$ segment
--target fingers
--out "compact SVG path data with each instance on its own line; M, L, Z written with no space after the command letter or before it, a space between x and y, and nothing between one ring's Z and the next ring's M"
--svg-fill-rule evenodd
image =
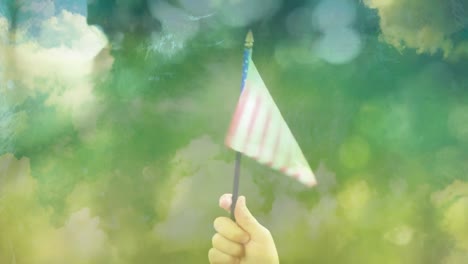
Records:
M239 263L239 259L229 255L215 248L211 248L208 253L208 257L210 262L210 264L237 264Z
M237 202L235 210L235 216L237 224L243 229L251 234L255 234L261 227L261 226L256 219L251 213L248 208L246 204L246 200L245 196L239 196ZM232 194L226 193L220 197L219 202L219 206L228 212L230 212L230 208L232 203Z
M244 253L244 249L242 244L236 243L224 237L218 233L217 233L213 236L212 241L213 248L214 248L224 253L234 257L242 257Z
M238 225L229 218L225 217L219 217L215 219L214 223L214 227L217 232L224 237L234 242L243 244L249 242L250 238L249 234L245 231Z

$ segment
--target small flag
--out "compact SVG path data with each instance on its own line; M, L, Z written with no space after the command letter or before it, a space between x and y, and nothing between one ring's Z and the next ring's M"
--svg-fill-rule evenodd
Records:
M317 184L316 179L305 158L299 146L267 89L252 60L249 57L248 66L248 70L243 87L225 142L227 146L259 162L296 179L307 186L311 187Z

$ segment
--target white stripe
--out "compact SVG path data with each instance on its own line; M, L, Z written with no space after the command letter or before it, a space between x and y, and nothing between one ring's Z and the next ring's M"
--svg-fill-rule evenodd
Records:
M263 146L264 150L262 150L262 156L258 158L260 163L265 163L272 162L275 154L274 152L274 148L280 125L281 125L280 121L278 118L278 110L261 77L253 61L250 61L251 65L249 68L249 78L251 78L251 83L257 85L252 85L252 89L254 89L262 97L263 107L264 108L271 111L270 122L268 130L266 134L266 138ZM264 123L260 123L262 127ZM260 138L262 133L260 132Z
M285 152L286 158L283 164L283 166L290 167L293 165L292 163L294 160L296 156L296 142L291 132L287 126L286 123L284 123L286 132L285 131L286 143L286 148L287 148ZM290 162L288 163L285 162Z
M269 127L263 147L262 153L259 159L260 162L265 163L272 162L274 155L274 149L276 141L277 136L278 136L280 125L277 118L276 120L272 114L270 121L270 123Z
M293 177L297 172L297 171L296 167L292 166L288 167L288 168L285 173L286 174L289 176Z
M279 128L277 129L281 130L281 136L280 145L279 145L274 157L273 166L274 169L279 169L283 167L286 161L288 148L291 147L291 142L290 133L288 127L276 105L275 106L274 117L278 120Z
M308 166L307 162L304 157L300 148L291 131L289 131L290 143L292 154L291 158L291 162L290 166L296 167L297 168L299 166Z
M284 156L284 152L285 138L286 140L284 133L285 133L284 128L281 124L279 127L279 129L281 134L281 138L280 138L278 147L277 148L275 153L272 154L274 154L272 162L273 162L272 167L274 169L280 169L282 164L281 165L281 161L285 158L281 157Z
M299 177L299 181L305 184L309 184L315 182L315 178L312 172L308 166L305 168L304 168Z
M249 142L247 147L246 145L246 155L253 157L257 156L260 146L263 132L268 113L268 108L266 108L264 103L264 99L261 99L261 104L259 109L258 110L257 114L257 118L254 124L250 137ZM256 97L255 100L257 99Z

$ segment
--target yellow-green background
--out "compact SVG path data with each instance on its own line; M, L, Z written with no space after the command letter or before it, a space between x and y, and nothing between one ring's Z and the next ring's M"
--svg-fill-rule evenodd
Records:
M71 263L206 263L213 233L212 222L215 217L227 214L218 207L218 196L231 191L235 153L222 145L240 89L243 43L246 31L252 27L255 38L253 60L318 179L319 185L310 189L245 157L242 161L240 193L246 196L251 210L273 234L283 263L465 263L468 257L468 4L465 0L380 0L348 1L356 9L356 17L349 27L356 31L361 43L356 56L344 63L329 63L314 52L314 45L323 35L312 18L319 1L260 1L267 12L256 12L251 1L195 1L211 6L210 10L197 9L187 10L184 22L167 32L164 24L180 18L160 7L154 12L145 11L144 1L90 1L88 10L86 1L20 1L2 0L1 5L0 131L0 263L62 264ZM85 52L95 49L95 34L100 33L111 46L94 58ZM166 1L180 12L189 1ZM339 39L335 47L345 49L349 39ZM331 21L339 21L346 13L331 14ZM11 23L14 19L18 33L13 41ZM291 19L296 11L306 15Z

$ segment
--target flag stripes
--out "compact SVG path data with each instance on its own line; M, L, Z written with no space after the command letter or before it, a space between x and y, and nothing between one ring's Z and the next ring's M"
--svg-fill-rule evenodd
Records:
M241 93L225 142L226 145L268 166L285 174L295 178L308 186L312 186L316 184L315 176L312 172L295 139L270 95L252 60L250 62L245 86Z
M249 155L253 155L254 151L254 149L260 144L256 143L261 139L259 138L260 134L260 130L258 129L254 129L254 125L255 127L261 119L259 118L261 117L259 112L262 110L261 107L261 99L260 95L256 94L253 100L255 103L253 110L252 116L250 120L248 128L247 137L245 138L244 147ZM252 142L252 144L249 143Z

